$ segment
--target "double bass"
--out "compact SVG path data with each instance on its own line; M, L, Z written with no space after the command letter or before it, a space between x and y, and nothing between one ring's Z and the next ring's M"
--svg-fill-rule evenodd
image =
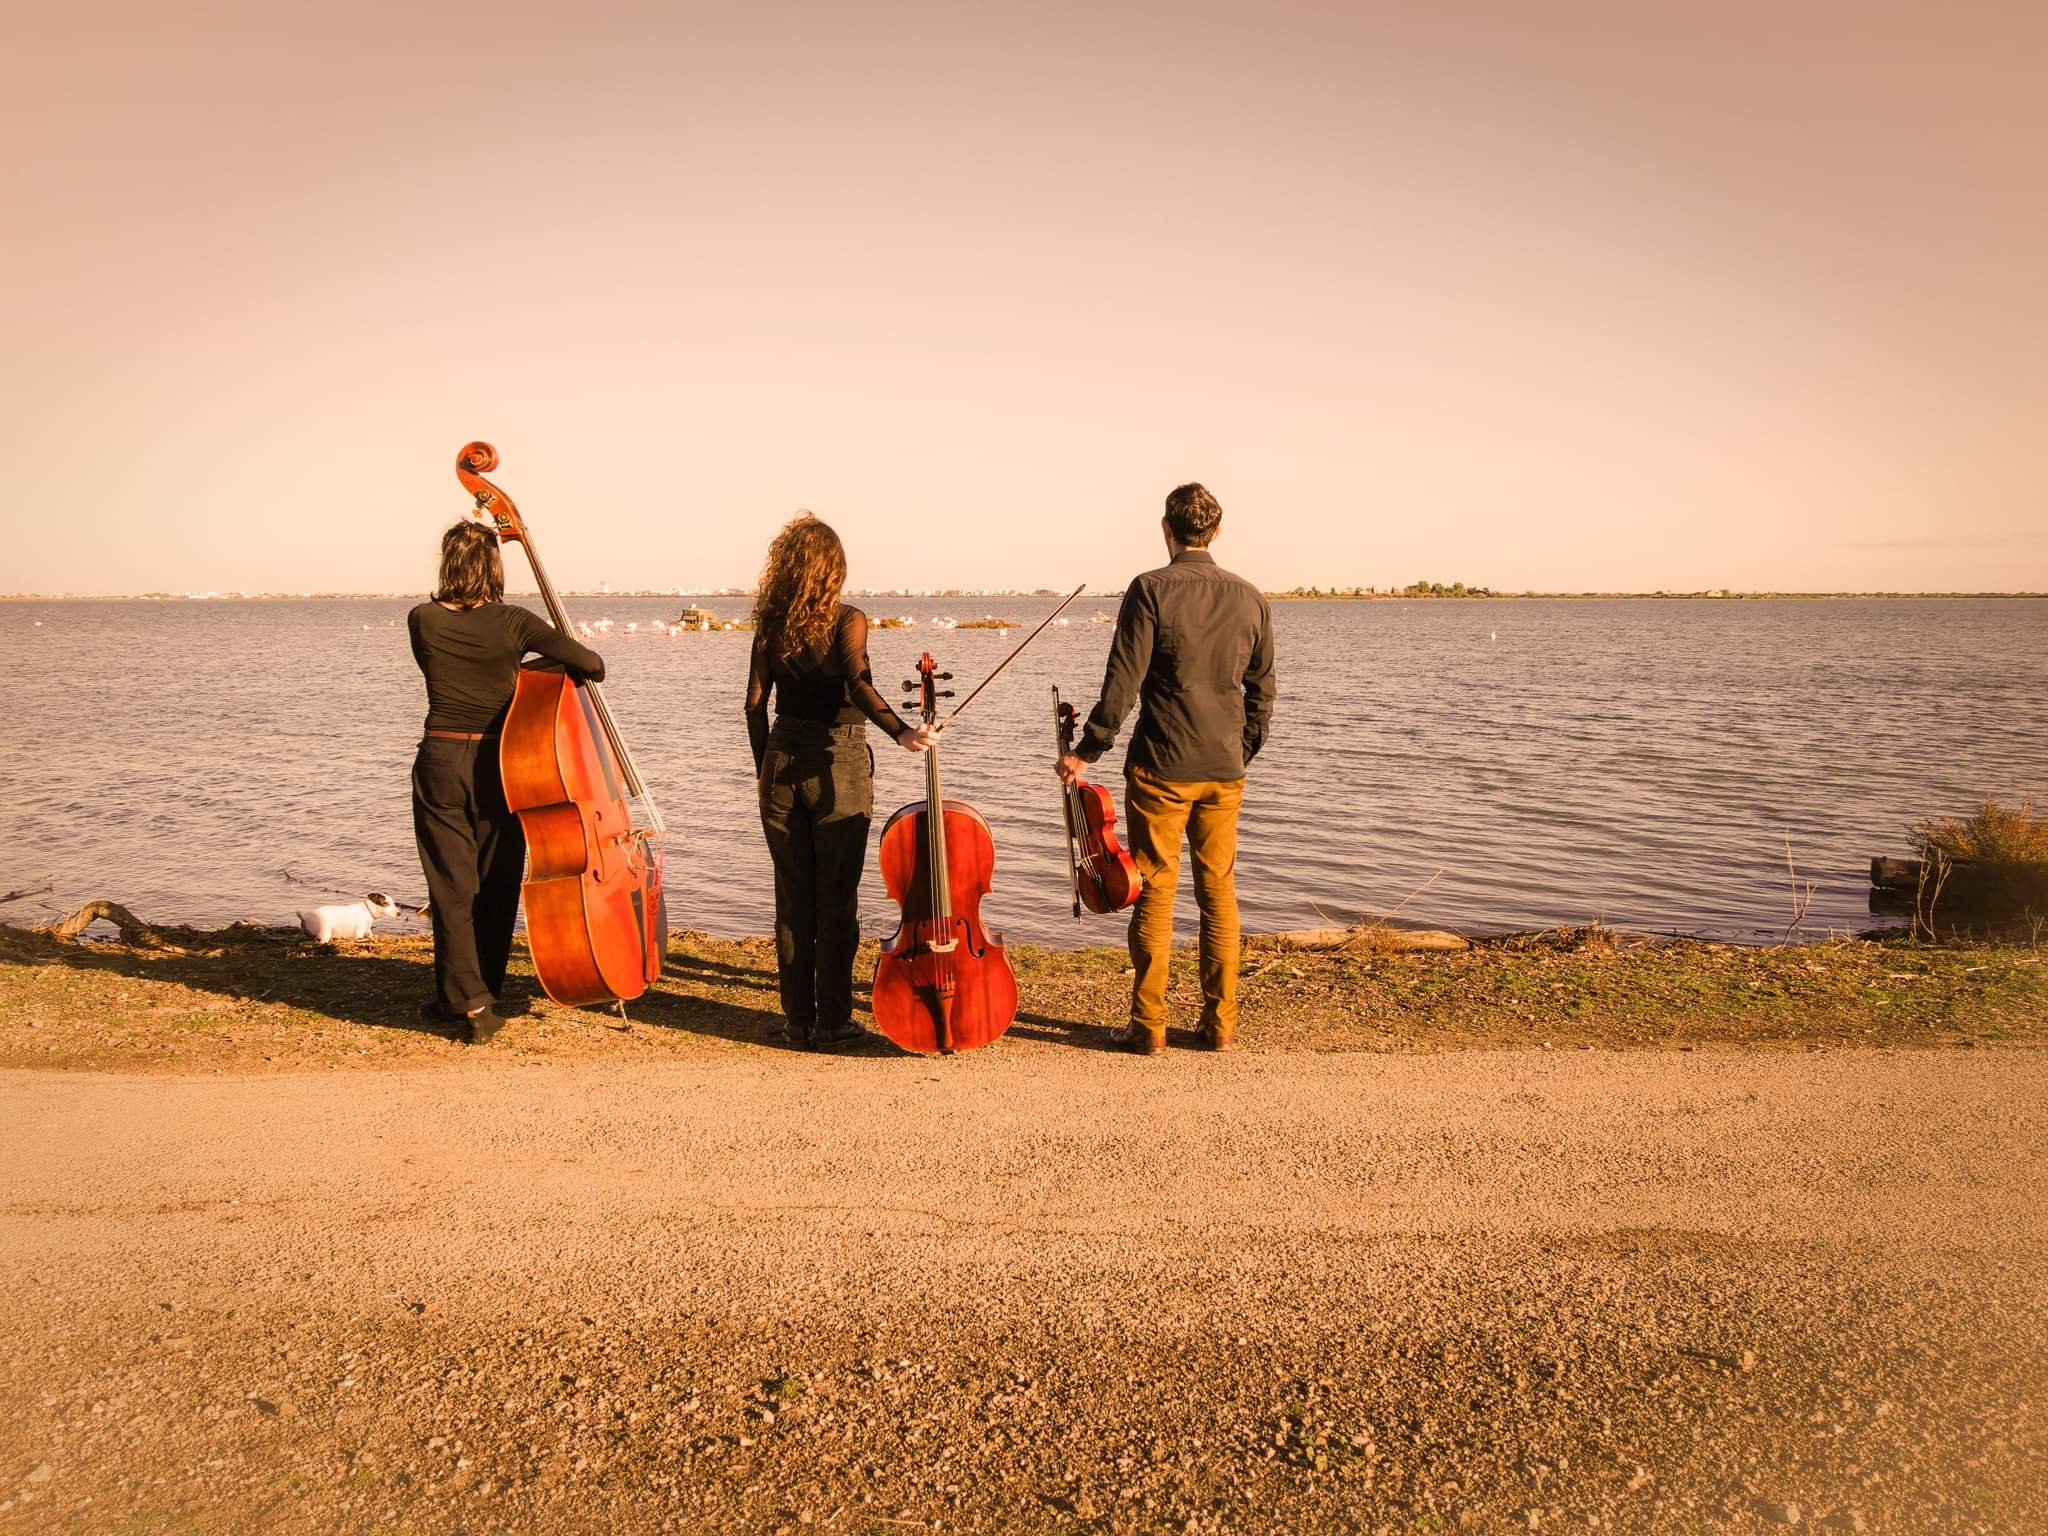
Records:
M1137 901L1144 883L1132 857L1116 840L1114 798L1105 786L1085 781L1062 785L1063 818L1073 897L1073 914L1078 920L1083 909L1100 914L1123 910ZM1062 701L1056 686L1052 687L1057 756L1064 757L1072 753L1077 721L1073 706Z
M925 751L926 798L900 807L884 826L878 851L887 894L901 906L900 927L879 958L872 988L872 1008L879 1030L903 1049L925 1054L953 1052L983 1046L1002 1036L1014 1019L1018 1002L1017 986L1002 945L991 939L980 921L980 902L990 889L996 848L988 824L970 803L943 798L937 743ZM921 716L928 726L937 720L938 682L950 679L927 652L920 657L917 679L903 686L919 691Z
M552 663L522 665L502 729L500 759L506 803L518 816L527 841L529 864L521 889L534 970L550 1000L572 1007L637 999L660 976L667 938L661 842L666 828L596 683L577 679ZM550 619L558 631L571 633L569 619L542 565L528 529L512 499L485 477L499 462L492 445L473 441L458 454L457 477L475 499L476 514L491 519L501 539L522 546ZM636 806L645 824L635 825Z

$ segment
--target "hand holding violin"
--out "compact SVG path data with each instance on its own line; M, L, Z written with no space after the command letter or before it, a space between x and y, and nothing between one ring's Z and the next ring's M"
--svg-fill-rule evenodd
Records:
M1062 783L1063 816L1072 886L1074 916L1079 917L1083 908L1100 914L1122 910L1134 904L1142 888L1142 878L1131 855L1118 844L1114 831L1114 801L1108 789L1085 781L1086 764L1073 749L1078 720L1072 706L1061 702L1057 686L1053 690L1056 736L1055 773Z

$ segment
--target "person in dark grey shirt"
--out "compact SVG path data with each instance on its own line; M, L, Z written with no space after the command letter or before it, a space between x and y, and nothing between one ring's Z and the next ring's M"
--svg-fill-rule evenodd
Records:
M1073 783L1110 747L1134 702L1140 715L1124 760L1130 851L1144 883L1128 929L1135 971L1129 1023L1111 1036L1118 1046L1148 1055L1163 1049L1166 1036L1166 983L1181 840L1187 836L1200 915L1201 1039L1210 1049L1228 1049L1235 1042L1240 927L1234 880L1237 820L1247 766L1264 744L1275 700L1273 630L1270 606L1255 586L1218 566L1208 549L1221 523L1221 504L1200 484L1187 484L1169 494L1161 524L1171 563L1136 577L1122 601L1100 697L1073 752L1055 763L1060 778Z

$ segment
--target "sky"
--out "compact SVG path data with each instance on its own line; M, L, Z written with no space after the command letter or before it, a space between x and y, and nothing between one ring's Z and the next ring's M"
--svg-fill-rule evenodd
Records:
M1463 581L1508 590L2048 590L2048 11L2031 0L1412 4L670 4L198 4L17 10L0 138L0 591L426 590L440 530L467 505L452 468L464 442L487 439L559 585L746 586L777 526L807 507L841 530L855 586L1106 587L1161 559L1157 515L1173 484L1201 479L1226 509L1217 557L1267 587Z

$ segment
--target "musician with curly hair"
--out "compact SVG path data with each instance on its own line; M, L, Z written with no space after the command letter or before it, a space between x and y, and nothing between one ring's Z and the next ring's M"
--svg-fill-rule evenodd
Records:
M873 755L865 736L870 721L910 753L926 751L932 735L924 725L904 722L874 688L867 653L867 618L841 600L848 565L841 541L830 527L806 512L785 526L771 544L758 586L745 710L756 770L760 815L774 870L777 958L781 1000L790 1040L800 1046L836 1049L858 1041L867 1032L852 1016L852 971L858 940L857 902L871 820Z

